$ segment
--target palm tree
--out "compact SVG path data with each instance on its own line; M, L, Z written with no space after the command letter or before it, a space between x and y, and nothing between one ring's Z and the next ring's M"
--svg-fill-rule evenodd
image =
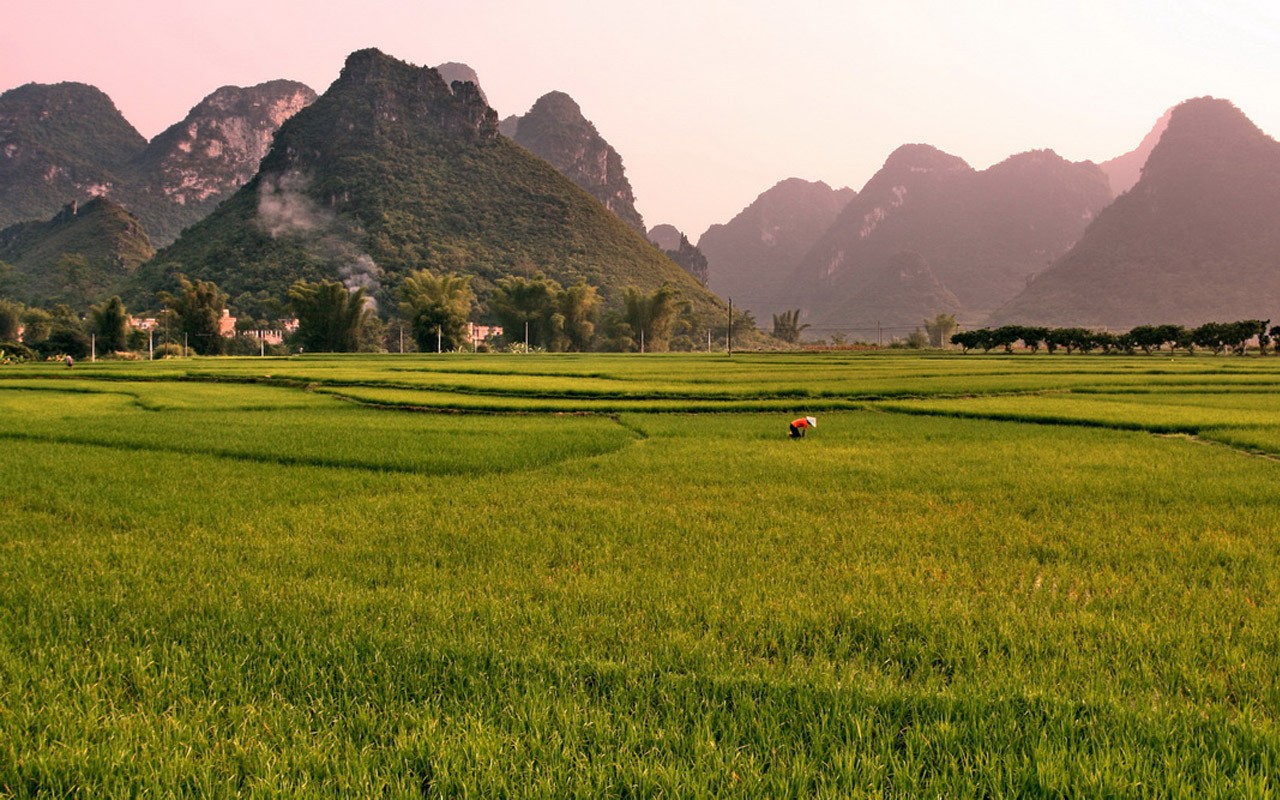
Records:
M782 340L789 343L796 343L799 339L802 332L810 326L809 324L799 324L800 308L773 315L773 335Z
M454 350L467 342L467 323L474 305L475 297L470 285L471 277L451 273L438 276L423 268L412 273L405 279L401 289L403 300L401 307L402 314L409 320L418 349L425 352L437 350Z
M633 339L637 339L643 349L653 351L665 350L677 310L675 292L669 284L664 284L650 296L633 287L627 287L624 291L624 312L623 321L631 328Z
M336 281L309 282L299 280L288 290L292 306L299 321L299 336L305 350L313 352L353 352L358 349L360 331L371 313L362 287L350 292L343 284Z

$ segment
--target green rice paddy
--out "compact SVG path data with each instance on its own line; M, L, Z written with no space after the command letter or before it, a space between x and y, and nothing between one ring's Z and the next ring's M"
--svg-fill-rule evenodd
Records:
M561 797L1273 797L1280 786L1280 358L826 354L484 356L480 355L211 359L0 368L0 797L218 796ZM801 442L786 439L787 421L815 413L820 426Z

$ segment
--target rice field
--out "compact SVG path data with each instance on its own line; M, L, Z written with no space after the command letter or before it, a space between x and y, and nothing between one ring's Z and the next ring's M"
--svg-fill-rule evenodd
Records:
M0 796L781 797L1125 796L1274 797L1280 788L1280 358L825 354L485 356L481 355L211 359L0 368ZM800 442L786 439L786 422L808 412L820 425Z

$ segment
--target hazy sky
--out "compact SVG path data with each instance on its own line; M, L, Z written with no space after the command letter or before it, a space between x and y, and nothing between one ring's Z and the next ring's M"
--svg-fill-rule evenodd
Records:
M322 93L336 77L348 53L369 46L419 66L459 60L472 66L500 116L526 112L539 96L554 89L570 93L608 141L620 151L647 225L670 222L697 239L710 223L725 222L778 180L792 176L860 189L894 148L906 142L928 142L981 168L1031 148L1052 148L1069 159L1102 161L1133 148L1165 109L1189 97L1209 94L1230 99L1269 135L1280 133L1280 6L1272 0L917 0L792 0L659 0L643 3L602 0L454 0L368 0L330 5L313 0L222 0L203 3L153 0L14 0L0 29L0 91L30 82L80 81L109 93L126 118L148 139L177 121L204 96L223 85L247 86L278 78L298 79Z

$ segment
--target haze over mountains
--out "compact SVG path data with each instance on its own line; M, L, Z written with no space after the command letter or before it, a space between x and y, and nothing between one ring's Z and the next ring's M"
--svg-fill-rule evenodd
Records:
M698 245L709 261L709 286L721 296L733 298L736 305L751 311L758 320L768 320L771 314L782 311L791 293L787 282L799 262L830 227L838 215L857 193L847 188L836 190L823 183L791 178L782 181L760 195L748 206L727 223L712 226L699 238Z
M1261 131L1229 101L1205 97L1188 101L1171 110L1166 128L1149 157L1138 182L1099 215L1074 247L993 315L992 321L1125 328L1142 324L1199 324L1207 321L1280 318L1280 144Z
M180 271L216 279L234 293L282 293L294 278L336 277L386 293L408 269L424 266L473 274L482 293L503 275L545 272L565 282L588 279L615 300L624 285L649 287L672 281L702 309L719 305L699 282L766 322L771 314L799 307L813 334L919 324L938 313L952 313L969 326L996 320L1105 327L1270 315L1280 298L1275 220L1275 143L1225 100L1190 100L1165 115L1134 150L1099 164L1067 161L1049 149L1017 154L983 171L924 143L900 146L859 192L792 178L778 182L727 223L710 226L697 243L670 225L646 231L621 159L569 95L549 91L525 113L499 122L467 64L414 68L371 50L354 54L318 113L314 91L291 81L218 89L152 142L144 141L103 93L86 84L28 85L0 94L0 226L26 223L3 234L11 295L39 302L80 295L57 284L68 254L80 256L103 273L80 284L100 293L127 281L137 303ZM138 235L106 235L92 248L67 229L109 218ZM136 271L151 242L174 245ZM666 234L660 249L636 244ZM62 209L79 200L77 215ZM99 195L113 203L89 205Z
M1048 150L1024 153L979 172L959 158L919 144L899 147L849 204L788 277L786 306L806 309L816 325L873 328L878 324L897 326L918 324L934 303L947 302L932 313L955 313L963 321L976 322L1023 289L1026 279L1066 251L1111 198L1105 174L1093 163L1072 164Z

